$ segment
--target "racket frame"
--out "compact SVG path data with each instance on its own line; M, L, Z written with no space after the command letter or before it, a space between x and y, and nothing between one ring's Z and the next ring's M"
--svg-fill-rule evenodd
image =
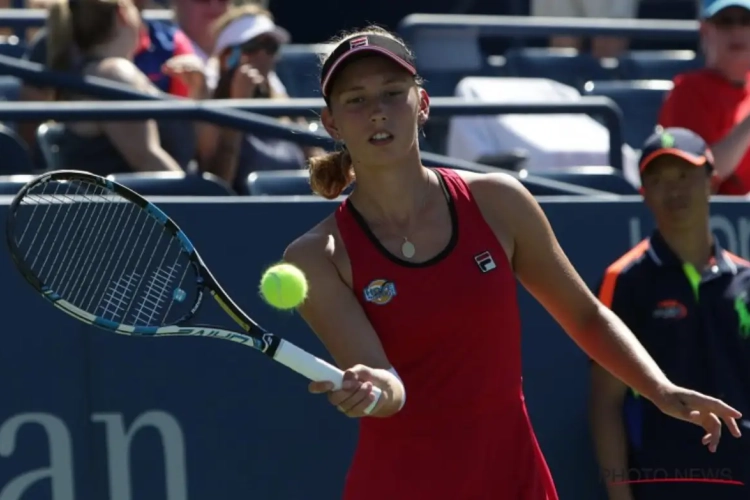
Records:
M28 283L57 308L78 320L105 330L124 335L149 337L172 336L194 336L216 338L232 341L253 348L311 380L332 382L335 390L340 389L343 381L343 371L274 334L264 329L247 315L229 296L209 270L193 245L179 226L158 207L133 190L121 184L88 172L73 170L57 170L42 174L22 187L11 202L6 227L6 240L13 263ZM29 191L35 187L51 181L79 181L98 185L118 195L137 206L159 223L170 233L179 240L197 275L197 295L193 304L187 313L169 324L161 326L134 326L122 324L96 316L68 302L41 281L19 255L20 251L14 237L16 224L14 216L19 205ZM204 301L206 289L224 311L242 329L243 333L210 325L184 325L198 312ZM382 393L379 388L373 387L375 399L365 412L369 414L375 407Z

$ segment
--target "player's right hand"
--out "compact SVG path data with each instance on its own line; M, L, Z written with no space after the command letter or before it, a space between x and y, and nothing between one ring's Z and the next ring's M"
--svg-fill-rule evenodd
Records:
M364 412L375 400L373 389L376 383L380 388L379 380L383 378L382 372L387 371L374 369L361 365L357 365L344 372L342 387L334 391L334 384L330 382L310 382L309 391L315 394L326 394L330 403L347 416L354 418L359 418L375 414L383 402L381 401L369 415Z

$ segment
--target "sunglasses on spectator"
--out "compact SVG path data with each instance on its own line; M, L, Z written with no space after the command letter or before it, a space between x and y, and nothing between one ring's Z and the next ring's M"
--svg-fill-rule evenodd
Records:
M720 28L745 27L750 27L750 11L746 14L742 15L718 15L712 18L711 18L710 22L716 26Z
M243 54L252 54L263 51L272 56L276 55L280 49L280 45L278 41L269 37L258 37L241 45L233 47L230 55L227 64L230 69L235 67L238 65Z

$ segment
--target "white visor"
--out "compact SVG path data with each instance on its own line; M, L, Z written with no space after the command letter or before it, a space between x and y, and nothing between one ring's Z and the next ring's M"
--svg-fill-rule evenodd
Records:
M291 38L288 31L278 26L268 17L261 15L244 16L233 21L221 32L217 38L213 52L215 56L221 54L225 49L241 45L262 35L270 34L281 44L285 44L290 42Z

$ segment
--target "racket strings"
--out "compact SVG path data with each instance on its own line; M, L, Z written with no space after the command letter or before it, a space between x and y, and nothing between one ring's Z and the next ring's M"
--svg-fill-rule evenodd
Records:
M89 314L120 324L138 327L170 325L189 314L197 294L195 269L180 240L143 208L100 185L81 181L51 181L33 187L21 201L16 212L15 240L26 265L54 294Z

